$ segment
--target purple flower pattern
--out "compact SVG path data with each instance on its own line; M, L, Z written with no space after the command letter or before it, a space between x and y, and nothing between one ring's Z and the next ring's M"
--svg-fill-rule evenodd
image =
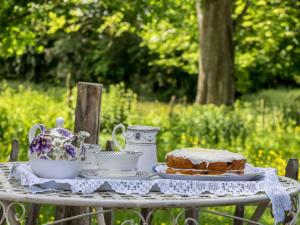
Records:
M50 159L54 160L58 159L65 160L76 160L77 151L79 151L81 157L84 157L86 150L82 144L81 149L77 149L71 142L76 136L71 132L66 129L62 128L53 128L48 130L42 129L44 131L36 137L34 139L30 145L29 149L30 151L30 155L42 159ZM70 139L70 142L66 141Z
M66 151L66 153L72 157L73 158L77 157L76 156L76 151L73 145L69 144L65 144L67 145L64 145L64 147Z
M39 135L33 140L30 146L30 153L33 154L34 152L39 154L40 153L45 153L50 151L51 149L51 140L48 138L42 137Z
M59 128L55 130L64 137L73 138L74 135L69 131L65 129L61 128Z

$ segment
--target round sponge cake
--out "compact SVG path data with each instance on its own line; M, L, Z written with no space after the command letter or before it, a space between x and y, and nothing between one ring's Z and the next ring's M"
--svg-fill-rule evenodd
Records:
M183 149L178 149L171 152L166 155L166 161L168 168L167 173L198 174L222 174L226 172L233 172L241 174L244 171L246 159L240 154L234 153L227 150L206 149L202 148L185 148Z

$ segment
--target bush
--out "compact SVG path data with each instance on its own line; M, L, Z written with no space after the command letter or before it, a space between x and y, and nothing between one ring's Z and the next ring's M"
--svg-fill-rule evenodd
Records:
M233 107L206 105L207 106L192 105L186 106L179 104L172 108L156 103L140 103L143 107L139 106L138 108L147 108L147 113L142 109L142 115L132 115L129 119L129 124L135 124L139 123L156 126L159 126L161 130L158 135L158 156L160 161L163 161L166 153L176 148L198 146L208 148L228 149L234 152L238 152L246 156L249 162L258 166L271 166L277 168L281 174L283 174L287 159L291 157L300 157L299 149L300 143L300 126L296 124L292 117L287 117L283 108L266 106L263 111L256 103L242 102L237 101Z
M0 149L2 149L1 160L6 161L10 151L10 146L13 138L17 138L20 143L20 160L27 160L28 138L28 131L33 124L40 123L44 124L48 127L55 127L55 117L63 117L65 120L65 127L71 130L74 128L74 109L75 101L69 98L66 88L49 87L45 88L39 85L32 85L26 84L18 85L4 82L0 84ZM104 90L103 97L101 120L102 131L107 133L107 130L117 123L128 120L126 119L132 112L136 105L136 95L131 91L125 91L124 84L114 86L110 86L109 90ZM76 97L76 88L73 93Z
M130 90L125 90L125 85L123 83L116 85L111 85L108 90L103 93L102 107L101 124L101 132L107 133L111 133L113 127L117 124L128 120L129 116L134 113L136 113L137 99L137 95Z
M261 100L250 97L241 101L237 101L233 107L206 105L207 106L177 104L172 106L156 102L137 102L137 95L130 90L126 90L123 84L111 86L103 91L101 119L101 144L105 143L106 139L111 139L112 127L121 122L125 124L143 124L161 127L157 139L159 161L163 161L166 153L176 148L195 146L210 148L228 149L235 152L239 152L246 156L249 162L259 166L270 166L277 167L282 174L286 161L289 157L300 157L299 149L300 143L300 127L294 112L292 114L289 106L284 107L280 101L275 103L271 98L265 98L264 106L261 105ZM24 161L27 157L28 142L27 137L29 128L36 123L42 123L49 127L55 126L55 118L61 116L65 118L65 127L73 131L74 112L75 104L74 97L71 97L66 88L46 87L40 85L8 83L4 82L0 84L0 147L2 151L1 160L6 160L10 150L10 145L13 138L17 138L20 142L20 159ZM287 105L287 98L283 92L273 91L277 99L283 99ZM76 87L72 92L71 96L76 96ZM300 112L295 108L296 116ZM257 96L266 96L261 93ZM288 91L286 95L292 95Z
M62 99L66 99L65 93L62 94L61 90L57 90L51 89L47 91L42 91L41 89L29 88L31 87L26 88L22 85L15 87L9 87L7 83L1 83L0 110L1 114L0 129L0 147L2 150L2 160L6 159L10 151L10 145L13 138L17 138L20 142L20 159L24 160L27 158L28 140L27 136L29 129L33 124L42 123L50 127L55 125L55 118L61 116L65 118L66 123L66 127L70 128L71 126L68 110L66 108L66 102Z

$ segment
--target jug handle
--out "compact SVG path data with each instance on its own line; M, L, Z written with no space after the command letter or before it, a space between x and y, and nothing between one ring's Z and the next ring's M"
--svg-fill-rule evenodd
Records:
M36 132L39 128L41 132L44 132L45 130L45 126L42 124L38 124L34 125L30 128L28 136L29 142L30 145L36 136Z
M116 132L120 127L122 130L123 137L126 131L125 130L125 126L121 123L117 125L116 125L113 130L112 133L112 138L114 145L118 147L120 151L124 151L124 147L123 149L117 140L115 134Z

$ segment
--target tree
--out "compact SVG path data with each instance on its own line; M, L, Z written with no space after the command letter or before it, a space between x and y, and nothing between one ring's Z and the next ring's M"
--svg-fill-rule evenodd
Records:
M231 2L231 8L227 10L232 12L232 28L233 44L232 49L227 52L232 51L234 66L234 91L236 96L247 93L257 91L263 88L274 88L282 86L294 87L300 84L300 31L300 2L291 0L284 1L276 0L236 0ZM151 51L159 55L158 59L151 61L151 64L158 64L166 67L173 66L182 69L192 77L199 75L198 70L201 72L197 67L199 61L201 66L201 58L199 55L201 51L199 36L201 32L197 28L197 22L204 22L199 15L205 14L205 4L213 4L217 2L224 4L225 0L220 2L220 0L197 0L193 1L183 0L163 0L152 4L151 19L147 22L145 22L140 35L143 39L143 44L148 46ZM198 19L196 16L195 1L202 2L203 8L198 9ZM196 93L196 85L194 85L195 89L188 89ZM198 94L197 101L200 101L200 94Z
M125 82L126 86L148 98L167 101L173 94L194 102L197 89L197 79L200 74L198 93L196 102L223 104L230 104L233 100L233 88L236 96L266 88L275 88L281 85L293 87L300 84L300 9L300 2L292 0L251 0L251 7L248 7L250 0L160 0L116 0L88 1L68 0L64 1L36 0L1 0L0 5L0 78L11 79L25 79L36 82L49 82L57 84L64 84L66 74L72 74L73 81L80 80L109 83ZM203 31L203 41L199 38L202 25L207 27ZM205 69L205 63L210 65L211 70ZM215 77L206 75L215 71ZM204 19L206 15L214 20ZM229 39L233 36L234 43ZM212 85L211 92L207 89ZM210 59L217 61L212 63ZM217 3L219 8L215 9ZM226 41L221 45L221 41Z
M231 0L203 0L187 1L183 0L179 1L170 0L163 2L165 10L161 13L156 12L156 16L151 25L147 27L142 34L143 39L153 51L159 52L161 58L155 62L166 65L177 65L184 69L193 76L198 73L196 103L207 104L207 103L220 104L233 104L235 90L234 85L234 46L233 35L234 29L232 15L232 10L237 4L243 6L242 10L236 18L236 24L240 22L249 5L248 1L233 4ZM160 8L157 4L155 8Z
M237 93L242 94L251 92L255 92L262 89L278 87L299 87L300 83L300 1L286 0L288 1L272 0L251 0L251 4L242 20L239 24L239 28L235 31L236 52L235 57L236 89ZM242 13L242 8L240 3L245 0L238 0L238 5L235 10L235 14Z
M234 99L234 58L233 35L233 25L231 9L232 8L232 4L231 0L203 0L200 6L200 0L196 1L196 8L200 38L199 39L200 52L199 57L199 71L197 89L196 103L206 104L210 103L215 104L232 104Z

